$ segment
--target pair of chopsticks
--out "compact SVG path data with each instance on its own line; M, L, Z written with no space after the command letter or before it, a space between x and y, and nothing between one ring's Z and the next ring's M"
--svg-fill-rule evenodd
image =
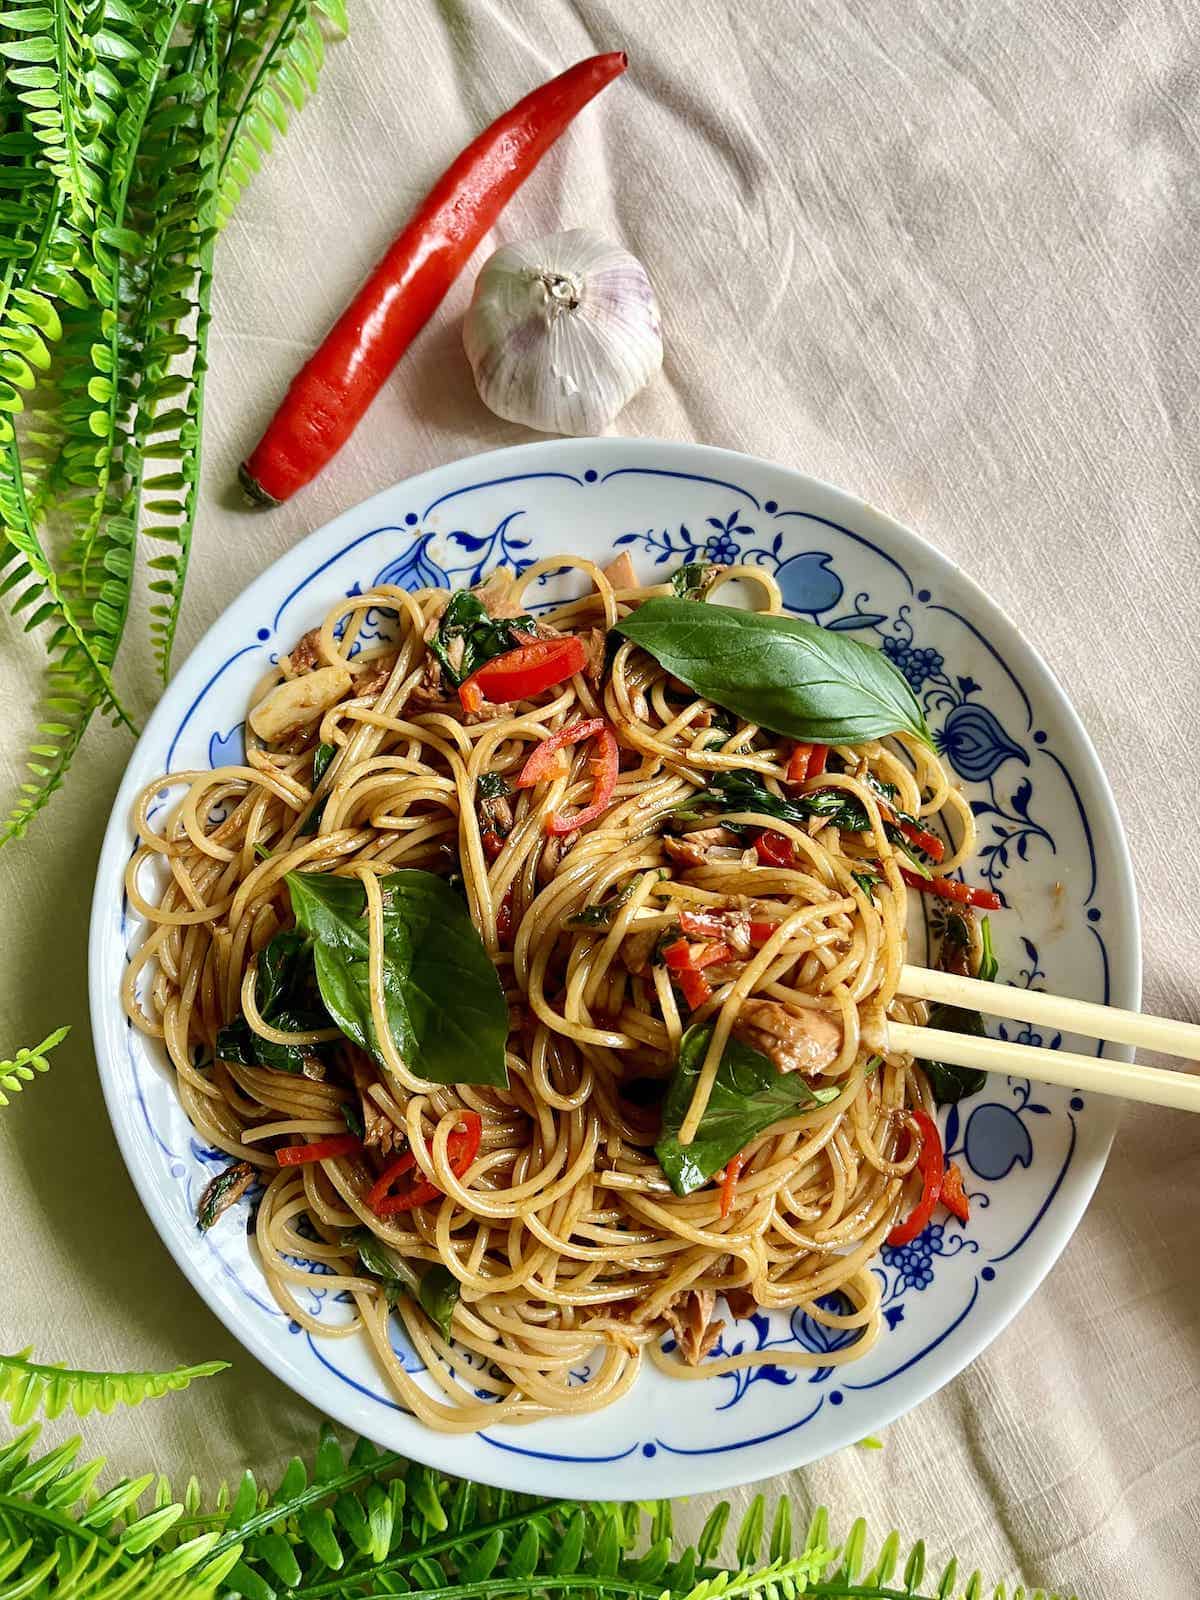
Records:
M892 1022L887 1025L890 1049L966 1068L981 1069L1177 1109L1200 1111L1200 1071L1175 1071L1088 1055ZM905 964L901 971L899 992L907 997L939 1002L1062 1032L1131 1045L1200 1063L1200 1026Z

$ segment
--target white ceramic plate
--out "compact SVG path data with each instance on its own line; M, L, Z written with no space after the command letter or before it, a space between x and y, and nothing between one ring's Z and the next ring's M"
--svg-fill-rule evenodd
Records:
M1001 889L1011 909L992 918L1002 975L1009 981L1134 1008L1140 1000L1138 921L1130 865L1110 791L1083 728L1035 650L972 582L911 532L854 498L781 466L707 447L612 438L531 444L448 465L387 490L307 538L260 577L213 626L166 692L135 751L115 806L101 858L91 924L90 983L95 1043L107 1104L126 1163L153 1223L199 1294L253 1354L319 1409L375 1440L447 1471L518 1489L593 1498L640 1498L720 1488L795 1467L875 1431L955 1375L1005 1326L1056 1259L1082 1214L1102 1168L1115 1124L1114 1103L1000 1078L942 1119L947 1148L962 1165L973 1206L965 1228L942 1216L918 1240L877 1262L887 1327L862 1363L804 1371L765 1366L685 1387L648 1369L628 1398L594 1416L448 1437L423 1428L391 1401L363 1341L313 1339L280 1313L265 1286L247 1227L248 1201L205 1236L194 1225L196 1198L223 1157L201 1145L178 1106L162 1052L128 1026L116 997L124 963L143 931L123 902L122 873L133 845L127 817L134 794L157 773L236 759L248 694L257 677L342 595L380 580L409 586L470 583L497 561L519 566L564 548L602 559L625 546L647 577L696 554L759 563L776 575L789 607L883 649L908 676L979 816L981 853L970 875ZM755 1318L726 1327L723 1350L829 1346L839 1336L799 1314ZM346 1310L317 1288L310 1310L336 1321ZM1008 1024L1010 1036L1039 1043L1033 1032Z

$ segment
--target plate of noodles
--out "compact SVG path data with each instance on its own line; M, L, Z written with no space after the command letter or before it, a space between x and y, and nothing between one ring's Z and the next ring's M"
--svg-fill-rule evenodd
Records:
M454 463L387 490L297 544L228 607L175 678L140 740L115 805L99 868L91 931L91 1005L100 1071L115 1132L144 1206L192 1285L251 1352L321 1410L380 1443L454 1473L519 1489L591 1498L639 1498L716 1488L795 1467L873 1432L960 1371L1014 1315L1064 1247L1098 1180L1115 1125L1111 1102L892 1053L887 1021L980 1028L896 992L905 959L1136 1009L1141 967L1131 868L1110 791L1085 732L1036 651L973 583L915 535L861 501L782 466L700 446L612 438L538 443ZM1024 1043L1091 1047L992 1022Z

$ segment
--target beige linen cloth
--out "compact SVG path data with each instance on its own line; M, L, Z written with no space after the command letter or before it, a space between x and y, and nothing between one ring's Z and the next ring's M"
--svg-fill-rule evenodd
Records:
M201 511L180 643L184 653L243 586L299 536L380 487L438 463L531 436L489 415L477 398L459 342L473 271L457 285L338 460L287 508L252 517L231 490L236 467L292 373L427 186L483 124L541 80L596 49L627 48L631 72L590 108L513 203L477 265L497 242L586 224L619 238L647 264L662 300L664 372L618 419L621 433L699 440L764 455L829 479L892 511L976 576L1042 650L1084 719L1111 777L1136 864L1145 936L1147 1010L1197 1018L1200 953L1197 304L1200 285L1200 12L1185 0L762 0L605 4L600 0L351 0L351 37L332 48L319 93L256 178L219 247ZM860 1513L996 1574L1113 1599L1194 1597L1200 1582L1200 1117L1130 1110L1091 1210L1044 1287L972 1368L886 1432L882 1452L851 1449L768 1486L830 1507L838 1530ZM182 1395L86 1425L89 1440L124 1470L228 1476L250 1462L267 1477L315 1435L316 1417L231 1340L182 1279L140 1209L111 1138L94 1073L84 992L88 906L98 845L129 748L125 736L95 728L63 792L26 840L0 854L0 1055L68 1020L75 1030L49 1075L0 1114L0 1344L85 1366L160 1367L221 1355L235 1369ZM39 652L4 618L0 779L15 786ZM155 693L140 615L123 662L125 686L146 711Z

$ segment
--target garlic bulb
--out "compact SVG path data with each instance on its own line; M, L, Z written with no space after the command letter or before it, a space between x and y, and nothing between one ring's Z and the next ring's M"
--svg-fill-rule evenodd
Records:
M662 365L662 344L657 303L644 267L628 252L592 231L576 229L531 242L505 245L481 269L464 326L464 343L481 399L498 416L547 432L583 435L601 432Z

